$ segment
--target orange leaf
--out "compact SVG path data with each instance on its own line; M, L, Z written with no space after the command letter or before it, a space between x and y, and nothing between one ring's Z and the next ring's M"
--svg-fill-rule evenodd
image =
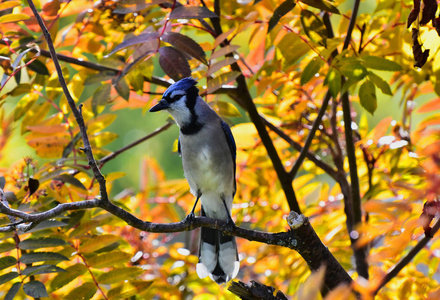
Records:
M430 112L434 110L440 110L440 97L423 104L419 109L417 109L418 114L419 113L423 113Z

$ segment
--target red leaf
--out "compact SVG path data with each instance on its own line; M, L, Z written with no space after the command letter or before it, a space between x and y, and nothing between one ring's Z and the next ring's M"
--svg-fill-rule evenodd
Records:
M419 30L413 27L412 32L413 45L412 48L414 57L416 61L415 65L413 66L421 68L426 62L429 56L429 49L422 51L421 45L418 40L418 36Z
M199 44L189 37L185 35L175 32L169 32L162 35L161 39L166 42L172 45L177 49L184 52L200 61L205 64L207 64L206 55L202 48Z
M188 62L183 54L178 50L172 47L161 47L159 50L160 55L159 59L159 63L165 73L169 76L176 81L181 79L187 77L191 76L191 70Z
M198 6L179 6L181 7L177 7L171 12L170 17L170 19L195 19L214 18L218 17L218 16L207 8L206 7Z
M420 12L420 0L413 0L414 2L414 7L411 11L408 17L407 24L407 28L409 28L412 23L416 20Z
M433 22L434 24L435 14L437 10L437 1L435 0L423 0L424 4L424 7L422 13L422 17L420 21L420 24L423 25L427 24L429 21L433 20Z

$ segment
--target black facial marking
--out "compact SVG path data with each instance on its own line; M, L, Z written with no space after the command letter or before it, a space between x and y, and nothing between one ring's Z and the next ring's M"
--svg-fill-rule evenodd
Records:
M186 135L190 135L198 133L202 128L203 126L202 124L198 122L198 118L195 112L195 106L199 91L197 87L193 86L186 91L186 106L189 110L191 113L191 119L189 123L185 125L180 128L181 133Z

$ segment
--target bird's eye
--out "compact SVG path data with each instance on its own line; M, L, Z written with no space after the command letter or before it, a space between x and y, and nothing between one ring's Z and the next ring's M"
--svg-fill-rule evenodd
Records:
M172 100L174 101L172 102L177 101L184 95L175 95Z

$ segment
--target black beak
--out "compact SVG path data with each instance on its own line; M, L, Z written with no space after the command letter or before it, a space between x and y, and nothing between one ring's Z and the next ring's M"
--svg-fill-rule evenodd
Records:
M155 112L170 108L168 103L164 100L163 99L159 101L156 105L151 108L150 108L149 112Z

